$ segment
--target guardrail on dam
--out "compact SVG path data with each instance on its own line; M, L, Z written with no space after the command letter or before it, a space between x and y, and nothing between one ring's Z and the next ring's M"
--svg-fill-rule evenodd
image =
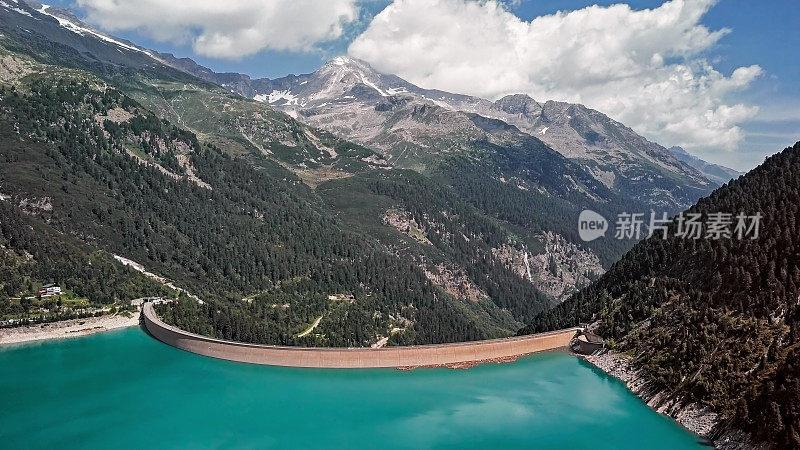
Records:
M187 332L166 324L158 318L151 303L146 303L142 310L144 325L150 334L164 343L189 352L220 359L247 363L291 367L316 368L387 368L449 365L496 360L567 347L579 328L573 328L532 335L480 341L400 347L370 348L326 348L261 345L220 340Z

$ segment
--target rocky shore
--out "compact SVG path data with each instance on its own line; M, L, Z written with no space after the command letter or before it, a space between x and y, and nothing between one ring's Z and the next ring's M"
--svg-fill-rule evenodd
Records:
M83 336L138 325L139 321L139 312L134 313L106 315L97 317L84 318L20 327L0 329L0 346L5 345L53 339L58 339Z
M628 389L643 400L649 407L662 414L672 417L685 428L712 443L714 447L723 450L735 450L766 449L769 447L752 444L748 434L740 430L727 426L719 415L707 407L693 403L688 404L672 397L671 393L656 387L650 382L650 378L641 370L634 367L628 357L609 351L602 354L586 356L586 360L601 370L625 383Z

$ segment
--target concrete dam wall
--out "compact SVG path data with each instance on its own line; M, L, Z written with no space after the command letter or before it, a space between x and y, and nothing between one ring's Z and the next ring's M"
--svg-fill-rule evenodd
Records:
M189 352L220 359L247 363L291 367L318 368L389 368L449 365L496 360L567 347L579 329L574 328L539 334L490 340L456 343L373 349L369 348L326 348L261 345L220 340L190 333L164 323L156 315L152 304L146 303L142 311L144 324L149 333L164 343Z

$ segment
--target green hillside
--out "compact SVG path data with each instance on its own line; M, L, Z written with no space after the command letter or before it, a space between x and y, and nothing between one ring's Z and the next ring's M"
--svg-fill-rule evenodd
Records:
M28 319L36 321L51 321L93 314L102 309L124 310L129 308L131 299L149 296L174 296L172 290L116 262L110 254L58 231L38 220L32 218L20 208L5 201L0 201L0 320L12 322L21 319ZM47 283L57 283L66 294L43 300L38 294L38 288Z
M26 206L32 219L48 223L52 228L143 264L149 270L180 283L207 301L201 305L187 298L164 315L168 320L189 330L241 341L315 345L372 345L380 336L391 337L390 343L425 343L486 338L511 334L521 321L545 309L552 300L534 290L531 284L501 266L483 242L511 238L491 220L462 205L475 219L475 224L450 224L472 239L468 250L448 250L448 261L467 261L468 252L482 252L487 266L506 274L502 282L485 285L486 294L470 300L460 299L433 283L416 262L393 252L385 244L334 217L328 205L281 164L265 159L255 166L248 157L234 157L159 118L128 97L86 73L43 68L43 72L23 76L0 92L3 188L9 202ZM300 338L296 336L320 316L324 317L314 332ZM469 268L470 278L484 280L482 266ZM425 190L437 200L434 187Z
M686 213L702 213L706 223L711 213L752 214L761 213L763 217L757 239L750 234L739 240L732 223L733 237L715 240L675 237L678 221L672 222L668 239L651 238L637 245L609 270L599 281L556 308L537 317L522 333L555 329L583 322L596 322L600 334L611 341L614 348L632 355L636 364L647 371L656 387L667 389L674 397L711 406L734 424L781 448L797 448L800 444L800 366L796 360L800 343L800 253L798 243L800 231L800 147L800 142L767 160L753 171L719 189Z

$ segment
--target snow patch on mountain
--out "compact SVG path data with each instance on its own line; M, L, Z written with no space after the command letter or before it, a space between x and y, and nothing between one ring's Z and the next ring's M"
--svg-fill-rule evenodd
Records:
M146 54L152 57L148 52L133 46L124 43L91 29L79 25L61 16L47 12L47 10L52 7L50 5L42 4L40 9L37 10L37 12L44 14L57 20L62 27L76 34L84 36L88 34L92 35L104 41L126 49Z
M254 100L264 103L273 104L283 101L282 104L287 105L298 105L298 97L293 95L290 90L284 90L282 91L274 90L268 94L258 94L253 97Z
M0 1L0 6L1 6L5 8L16 12L33 18L33 15L29 12L17 6L17 7L11 5L4 1ZM18 0L9 0L17 4L18 4Z

